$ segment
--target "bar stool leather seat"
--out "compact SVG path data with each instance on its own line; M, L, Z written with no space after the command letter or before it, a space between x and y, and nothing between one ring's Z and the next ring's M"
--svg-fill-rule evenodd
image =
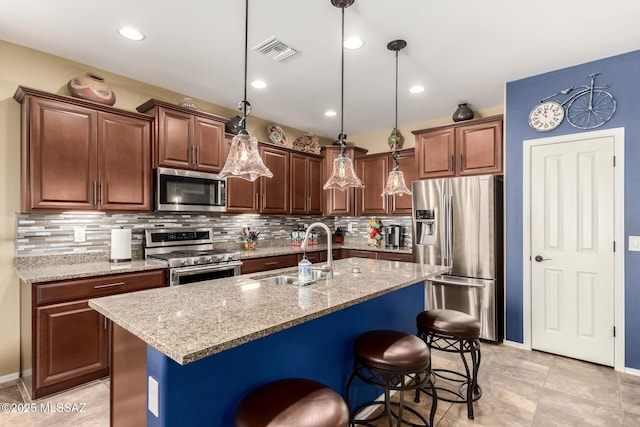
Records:
M349 390L354 379L358 378L365 383L384 390L385 400L365 403L356 408L351 415L351 422L355 425L372 426L383 417L387 418L388 426L393 418L400 424L405 424L402 411L408 411L418 418L423 426L432 426L437 404L436 392L430 380L431 357L429 348L423 341L414 335L398 331L386 330L376 330L363 333L356 340L354 344L354 367L347 382L346 400L349 405ZM403 391L416 391L423 387L430 387L434 390L429 423L425 418L412 408L404 405ZM382 405L384 409L379 416L370 419L360 420L355 420L355 416L365 408L373 405ZM399 402L390 402L390 391L400 391ZM413 422L412 426L420 426ZM392 406L398 411L392 411Z
M479 339L481 328L479 321L468 314L456 310L446 309L431 309L419 313L416 318L417 326L417 335L426 343L430 350L438 350L453 353L458 353L461 357L465 372L459 372L448 369L440 369L432 366L435 388L438 392L438 398L443 401L467 404L468 419L474 419L474 413L473 402L478 400L482 395L482 388L476 383L481 359L480 343ZM457 389L444 386L450 384L459 385ZM421 388L426 393L431 395L431 389ZM419 390L416 394L416 400L419 400ZM467 361L467 356L471 358L471 364Z
M235 427L347 427L349 420L349 412L346 404L340 395L330 388L319 382L307 379L292 378L279 380L267 383L250 392L241 402L236 412L235 421Z

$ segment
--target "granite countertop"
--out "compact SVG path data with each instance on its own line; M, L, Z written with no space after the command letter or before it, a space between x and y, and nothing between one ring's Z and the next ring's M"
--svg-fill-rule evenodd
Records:
M50 256L34 257L18 257L15 261L15 271L19 279L29 284L105 275L166 268L166 261L137 259L127 263L113 264L105 260L105 255L100 253L94 254ZM284 246L266 246L250 251L240 251L240 259L246 259L302 253L302 249L298 247ZM399 249L395 249L354 244L333 244L333 249L352 249L398 253L412 253L410 248L404 247ZM327 251L327 244L320 244L307 247L307 252Z
M29 284L78 278L133 272L167 268L167 262L156 260L133 260L130 262L113 264L107 261L100 261L80 263L63 263L55 265L16 266L15 271L17 276L24 282Z
M324 279L304 287L261 282L257 278L276 275L285 272L296 272L295 268L275 270L264 273L255 273L193 284L148 290L90 300L88 305L180 364L187 364L237 346L427 279L432 276L446 272L448 268L443 266L425 265L404 262L349 258L334 262L334 279ZM360 273L353 273L353 267L359 267Z

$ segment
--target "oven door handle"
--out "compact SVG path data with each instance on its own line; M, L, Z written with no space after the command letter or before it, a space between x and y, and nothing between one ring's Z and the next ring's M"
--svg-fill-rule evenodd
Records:
M224 270L236 267L242 265L242 262L239 261L235 262L214 265L192 266L181 268L177 268L171 269L172 272L177 274L184 275L189 275L199 273L205 271L215 271Z

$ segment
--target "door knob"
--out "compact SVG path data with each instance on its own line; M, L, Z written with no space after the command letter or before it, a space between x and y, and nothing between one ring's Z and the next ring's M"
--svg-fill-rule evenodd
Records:
M536 262L542 262L547 260L551 260L552 259L546 258L541 257L543 256L537 255L536 254L535 258L534 258Z

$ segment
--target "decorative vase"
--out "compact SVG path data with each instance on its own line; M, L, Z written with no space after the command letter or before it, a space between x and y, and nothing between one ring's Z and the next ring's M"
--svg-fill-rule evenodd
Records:
M473 119L474 115L473 110L465 103L461 103L463 104L459 104L452 117L454 122L458 122Z
M244 239L244 246L246 251L256 250L257 241L256 240Z
M195 109L193 110L197 109L197 105L195 103L191 98L185 97L181 102L180 100L179 106L183 107L184 108Z
M88 72L83 76L73 78L66 84L70 94L75 97L80 98L110 106L114 105L116 98L114 93L110 87L105 82L104 78L96 74Z

